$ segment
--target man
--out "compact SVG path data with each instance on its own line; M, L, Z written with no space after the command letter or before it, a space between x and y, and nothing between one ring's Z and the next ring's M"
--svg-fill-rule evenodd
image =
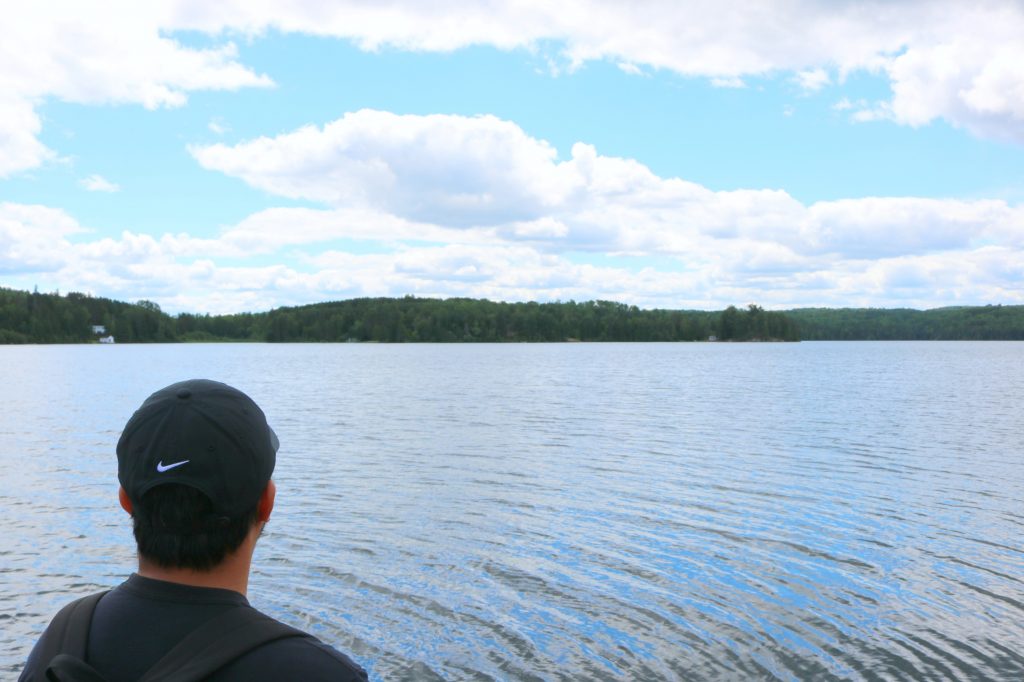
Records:
M245 598L254 546L271 514L275 497L273 471L279 442L261 410L246 394L224 384L203 379L176 383L152 394L130 418L117 445L120 504L131 515L138 549L138 572L99 599L94 608L83 645L85 664L110 681L138 680L191 633L208 649L217 650L223 640L217 627L233 618L248 619L275 633L265 642L231 660L204 679L220 682L274 680L366 680L366 673L349 658L308 635L284 626L252 609ZM48 666L56 680L69 660L77 672L81 659L49 656L69 628L58 625L59 616L32 650L20 681L46 680ZM194 664L203 657L188 644L179 646Z

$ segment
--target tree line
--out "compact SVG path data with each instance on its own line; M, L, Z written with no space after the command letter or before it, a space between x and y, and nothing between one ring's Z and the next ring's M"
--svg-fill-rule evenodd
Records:
M929 310L857 308L850 309L812 308L789 310L786 314L799 325L801 338L805 340L1024 340L1024 306L986 305L980 306L946 307Z
M641 310L636 306L606 301L538 303L509 303L463 298L442 299L416 298L363 298L276 309L263 313L245 313L213 316L182 313L172 317L148 300L130 303L78 293L50 294L0 288L0 343L71 343L95 341L98 336L93 327L101 324L105 335L113 335L118 343L202 341L317 342L469 342L606 341L699 341L711 339L726 341L798 341L799 329L792 317L751 304L744 308L731 306L722 311Z
M29 292L0 288L0 343L75 343L95 341L98 335L93 331L94 324L105 327L105 335L113 334L119 342L164 342L178 340L175 319L163 313L157 304L147 301L128 303L76 293L64 295Z
M807 308L782 311L766 311L753 303L745 308L731 306L721 311L643 310L631 305L606 301L539 303L508 303L462 298L363 298L276 309L262 313L243 313L217 316L182 313L171 317L150 300L131 303L77 293L39 293L0 288L0 343L75 343L96 341L95 325L99 325L119 343L213 341L303 342L506 342L529 341L695 341L713 338L725 341L774 340L1024 340L1024 306L949 307L930 310L855 308Z

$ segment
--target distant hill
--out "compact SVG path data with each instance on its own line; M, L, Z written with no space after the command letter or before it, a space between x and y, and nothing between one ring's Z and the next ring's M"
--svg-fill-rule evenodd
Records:
M799 325L801 339L810 340L1024 340L1024 306L991 306L948 307L929 310L857 308L811 308L788 310L785 314Z
M652 341L702 341L712 337L725 341L799 341L798 327L790 316L751 305L741 310L732 306L722 311L642 310L635 306L605 301L542 303L508 303L462 298L445 299L413 298L364 298L274 309L268 312L212 316L183 313L172 317L150 301L128 303L76 293L49 294L0 288L0 343L72 343L96 341L101 335L113 335L118 343L197 341L335 342L346 341L379 342Z
M118 342L153 342L177 340L174 319L163 313L155 303L143 301L133 304L71 292L65 296L0 288L0 343L77 343L95 341L101 336L114 335ZM104 330L101 334L94 331L93 326L102 326Z

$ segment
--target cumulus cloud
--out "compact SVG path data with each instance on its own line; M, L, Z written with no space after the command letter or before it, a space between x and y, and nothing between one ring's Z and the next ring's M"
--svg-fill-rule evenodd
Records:
M216 253L240 257L274 253L292 247L327 244L340 240L370 241L392 246L407 241L449 242L478 243L493 240L494 230L472 231L407 220L386 212L369 208L342 208L331 210L322 210L306 208L271 208L252 214L237 224L226 229L215 242L178 239L182 249L213 249Z
M310 199L336 206L380 206L397 215L414 220L451 225L476 225L535 217L550 203L559 201L566 189L553 162L556 154L549 144L529 137L513 123L486 116L472 118L455 116L402 116L382 111L362 110L321 127L310 126L275 138L262 138L232 146L220 144L190 149L201 166L240 177L255 187L286 197Z
M878 258L973 247L988 240L1010 240L1024 229L1022 211L1001 201L966 201L913 198L862 198L804 205L782 190L714 191L679 178L662 178L635 160L603 156L591 145L575 144L568 159L560 161L556 150L510 122L488 117L394 115L365 109L325 125L241 143L193 148L192 153L205 168L220 170L274 195L319 201L334 211L258 215L240 229L250 235L265 234L375 238L400 240L431 233L440 241L460 240L459 232L552 250L597 251L636 255L670 254L682 258L706 246L702 240L752 239L782 246L798 255ZM305 226L281 230L266 226L283 218Z
M70 249L69 236L84 231L74 218L61 210L38 205L28 205L5 202L0 204L0 272L6 276L59 269L66 262Z
M1024 71L1019 67L1024 61L1024 43L1019 37L1024 29L1021 20L1024 10L1019 5L1016 12L1003 11L1008 25L978 25L976 20L969 22L962 37L908 50L891 61L886 68L892 83L893 99L880 109L897 122L917 126L928 123L937 118L944 118L979 135L1024 142ZM973 25L987 37L984 42L965 38Z
M319 207L279 207L259 211L205 239L182 232L155 236L126 230L117 238L93 238L65 211L9 203L0 206L0 262L8 284L42 280L64 289L84 287L112 296L152 298L171 310L225 312L359 296L400 295L488 297L501 300L612 299L648 306L712 308L752 301L774 307L809 305L907 305L926 307L947 303L1024 302L1024 208L999 200L961 200L912 197L863 197L803 204L783 190L755 189L716 191L681 178L662 177L635 160L601 155L594 146L576 143L567 156L513 124L493 117L405 116L364 109L326 124L248 141L192 148L198 162L274 195L317 202ZM267 255L282 264L267 267Z
M47 97L83 104L140 104L147 108L182 106L190 91L272 85L271 79L239 63L237 47L229 40L210 48L188 48L166 34L174 28L168 21L172 8L160 3L141 3L124 0L96 3L57 1L21 4L8 12L0 26L0 117L0 178L38 166L56 155L37 140L41 127L35 107Z
M575 262L567 256L523 244L495 242L433 245L406 244L387 252L357 253L343 250L311 251L292 265L262 265L258 260L219 262L219 256L183 251L176 240L126 233L119 238L75 244L62 239L24 280L68 290L84 290L132 300L139 298L155 300L169 311L234 312L361 296L466 296L505 300L616 300L648 307L717 309L729 304L755 302L774 308L808 305L902 305L925 308L943 304L1024 303L1024 294L1018 284L1024 276L1024 252L1018 247L986 246L870 260L853 258L833 259L800 255L787 247L749 238L702 241L700 256L679 267L632 266L626 261L599 265Z
M55 156L55 153L40 142L37 137L41 129L41 122L34 109L31 101L11 93L4 93L0 89L0 179L21 171L36 167ZM0 67L4 63L0 59Z
M858 120L883 119L916 126L941 118L979 135L1024 142L1024 29L1024 6L1011 0L965 3L954 0L894 3L881 0L852 3L800 0L776 3L742 0L716 5L658 0L641 3L612 3L599 0L570 0L558 3L423 2L276 2L169 0L142 3L126 0L98 3L53 0L41 3L22 3L0 26L0 178L37 166L55 155L39 141L40 121L34 107L46 98L90 104L131 103L151 108L183 105L191 91L273 85L270 78L241 63L233 38L255 39L272 30L350 40L364 50L395 49L444 52L477 45L538 51L559 70L570 71L591 60L610 60L628 72L669 71L686 76L707 78L718 87L742 87L749 78L789 72L805 89L816 90L861 69L887 75L892 85L892 98L858 116ZM198 31L210 37L210 47L187 47L174 38L179 31Z
M715 6L662 0L640 3L609 3L596 0L570 0L556 4L530 3L400 2L370 5L355 2L255 4L239 0L217 3L176 3L168 21L177 26L215 33L235 29L255 34L271 29L347 38L369 51L389 47L412 50L450 51L483 43L506 49L555 44L558 56L572 67L599 58L634 67L652 67L690 76L711 78L718 87L742 87L743 78L791 71L802 86L813 91L833 82L828 71L835 70L841 79L858 69L886 73L892 82L891 119L915 126L940 117L980 135L1024 140L1024 73L1017 65L1024 62L1024 6L1011 0L965 3L954 0L894 3L881 0L852 3L800 0L779 3L739 0Z

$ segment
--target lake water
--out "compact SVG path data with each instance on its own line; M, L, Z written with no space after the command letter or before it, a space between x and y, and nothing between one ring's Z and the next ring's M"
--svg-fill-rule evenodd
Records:
M254 605L347 651L378 679L656 680L661 679L1024 679L1024 343L807 343L798 344L216 345L0 347L0 516L0 677L12 678L50 616L71 597L118 584L135 566L130 527L116 500L115 444L126 419L151 391L184 378L209 377L237 385L260 402L282 443L277 466L278 505L257 550L249 597Z

